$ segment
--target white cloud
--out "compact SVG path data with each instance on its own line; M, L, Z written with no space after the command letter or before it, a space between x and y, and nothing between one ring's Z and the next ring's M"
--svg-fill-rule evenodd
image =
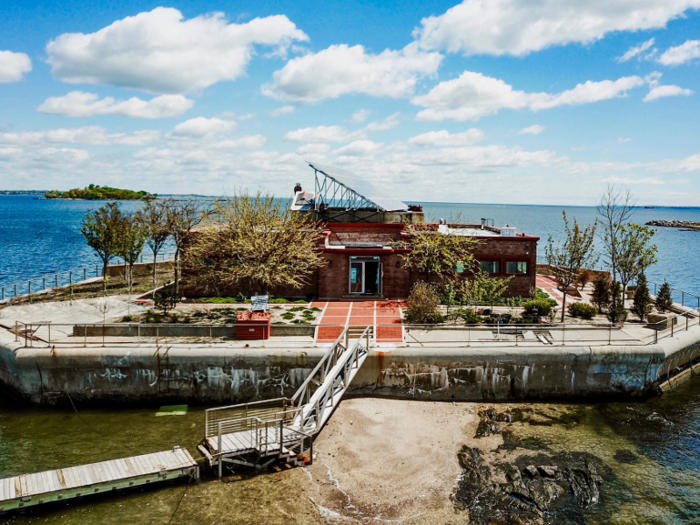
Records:
M214 143L209 146L211 149L222 150L255 150L260 148L266 144L267 140L263 135L258 134L256 135L250 135L231 138Z
M471 128L463 132L451 134L446 130L436 131L432 131L410 138L407 142L412 145L423 146L437 146L441 147L452 146L462 146L471 145L482 140L485 135L482 130L475 128Z
M236 124L234 121L215 118L195 117L197 118L190 119L175 126L174 130L172 131L171 136L178 138L201 138L207 136L211 136L231 130Z
M629 138L618 138L617 143L620 144L629 142L633 139Z
M365 135L363 131L350 132L341 126L319 126L317 127L308 127L289 132L285 135L284 140L290 142L313 143L336 143L349 142L356 140L364 139Z
M221 12L185 20L181 12L173 8L158 7L154 10L127 17L91 34L65 33L47 44L48 61L55 76L64 82L75 83L106 84L143 90L156 93L182 93L200 90L217 82L237 79L242 74L254 51L254 45L285 46L294 40L305 41L309 38L284 15L256 18L244 24L229 24Z
M50 130L0 133L0 144L11 144L24 146L58 144L80 144L104 146L113 145L119 145L140 146L152 143L160 139L160 132L153 130L147 130L130 133L107 133L103 128L96 126L88 126L90 127L54 129Z
M295 109L295 107L291 105L286 105L288 106L283 106L270 111L270 115L274 117L276 117L289 114L294 113Z
M340 156L363 156L376 153L382 148L382 144L367 140L358 140L333 151L334 154Z
M388 49L377 55L367 53L362 45L349 46L342 44L331 46L317 53L312 53L290 60L282 69L275 72L273 76L273 82L262 87L263 94L277 99L304 102L314 102L347 94L359 93L375 96L385 96L395 98L410 96L418 80L425 76L435 74L443 57L438 53L428 53L417 50L414 44L398 51Z
M529 108L532 112L564 105L579 105L624 96L627 90L644 84L644 80L636 76L624 77L615 81L607 80L598 82L588 81L572 89L557 94L541 93L530 93L515 90L504 81L473 72L466 71L456 79L441 82L425 95L413 97L411 103L427 108L417 114L417 119L434 121L451 120L461 121L476 120L484 116L497 113L501 108L520 109Z
M316 155L320 154L322 155L330 151L331 147L329 144L321 143L309 143L311 144L306 144L297 148L296 153L300 155Z
M162 95L147 101L134 97L127 100L118 101L111 97L100 98L95 94L78 91L73 91L64 96L47 98L37 109L38 112L74 117L89 117L99 115L117 115L148 119L157 119L178 116L188 110L194 105L194 101L180 95Z
M526 134L537 135L544 131L545 127L537 124L522 129L517 133L522 134Z
M0 83L7 83L16 82L22 80L24 74L30 72L32 69L32 64L29 56L23 53L17 53L9 51L0 51Z
M663 53L657 60L660 63L666 65L679 65L687 62L693 59L700 57L700 40L688 40L682 45L670 48Z
M700 7L700 0L669 0L662 2L655 0L544 0L537 2L526 0L464 0L462 3L449 9L442 15L424 18L414 34L422 48L469 54L523 55L555 45L565 45L571 43L589 43L602 38L608 33L616 31L634 31L664 27L668 21L681 16L688 9Z
M675 96L688 96L693 94L693 91L689 89L685 89L674 85L662 85L658 86L652 87L649 92L644 98L644 102L648 102L659 99L659 98Z
M360 109L353 114L350 121L360 123L365 121L368 117L371 112L368 110L364 109Z
M632 47L623 55L617 58L617 62L625 62L635 57L642 58L640 55L650 48L654 43L656 39L652 38L651 39L637 46Z
M398 117L400 113L395 113L382 121L374 122L370 123L364 128L369 131L384 131L395 128L399 123Z

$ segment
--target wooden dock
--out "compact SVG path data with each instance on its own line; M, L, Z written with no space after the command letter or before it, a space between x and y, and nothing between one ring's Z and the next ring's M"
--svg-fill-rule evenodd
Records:
M176 447L167 451L60 469L17 476L0 480L0 512L34 505L106 492L183 477L199 478L199 466L185 448Z

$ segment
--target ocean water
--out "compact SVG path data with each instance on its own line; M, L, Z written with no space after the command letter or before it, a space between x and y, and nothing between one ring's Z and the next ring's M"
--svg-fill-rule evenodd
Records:
M87 201L41 200L31 196L14 196L0 195L0 286L61 271L99 263L99 259L87 245L80 231L80 224L87 211L103 206L103 202ZM481 217L492 219L496 226L511 225L520 231L539 236L538 253L540 260L544 261L544 247L550 235L556 241L561 240L564 234L562 210L566 211L571 222L575 217L582 226L596 221L596 209L592 207L578 207L433 203L423 203L426 217L434 220L460 217L462 221L479 223ZM657 228L654 240L659 249L658 258L659 262L648 270L648 279L656 281L668 280L673 287L700 295L697 256L700 250L700 232L687 232L672 228ZM700 208L664 208L636 209L632 221L641 224L653 219L672 219L700 221ZM142 206L141 202L127 201L120 204L124 211L133 211ZM598 266L604 265L602 258Z

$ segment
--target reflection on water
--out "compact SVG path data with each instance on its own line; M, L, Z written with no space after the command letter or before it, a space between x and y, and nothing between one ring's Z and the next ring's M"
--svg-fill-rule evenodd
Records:
M641 403L621 402L586 405L526 404L521 407L535 415L512 425L517 441L528 448L551 455L576 452L593 455L604 464L600 503L570 517L576 523L665 524L693 523L700 515L700 379L695 377L668 394ZM181 498L182 503L172 523L318 523L322 519L309 499L308 480L302 468L240 477L229 477L223 483L210 477L196 484L177 483L30 509L1 516L0 523L28 523L38 521L52 523L167 523ZM0 476L5 477L33 471L50 469L164 450L176 445L184 445L196 456L195 447L203 433L203 409L191 409L185 416L155 417L156 409L98 410L80 410L80 415L65 409L0 406ZM550 419L547 413L558 414Z

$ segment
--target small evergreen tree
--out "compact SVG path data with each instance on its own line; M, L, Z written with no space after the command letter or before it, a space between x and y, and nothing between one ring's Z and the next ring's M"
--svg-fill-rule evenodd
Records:
M642 273L637 278L637 286L631 311L640 318L643 322L647 314L651 312L653 302L650 295L645 275Z
M595 281L593 293L591 297L591 302L597 307L598 311L602 313L608 306L610 302L610 286L607 280L602 275Z
M672 306L673 302L671 294L671 289L669 283L665 282L661 286L655 301L655 305L660 312L663 313L670 310Z
M620 283L615 280L610 287L610 301L607 316L610 322L614 324L623 323L626 321L628 313L624 306L624 301L622 297L622 287Z

